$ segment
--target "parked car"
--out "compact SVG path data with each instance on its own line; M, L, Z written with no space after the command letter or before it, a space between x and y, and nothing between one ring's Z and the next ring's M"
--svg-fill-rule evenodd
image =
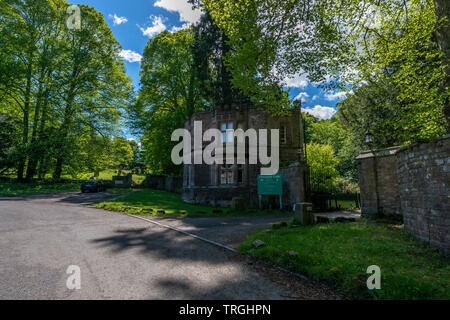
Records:
M90 192L94 192L94 193L106 191L106 185L101 181L86 181L82 183L81 188L81 192L83 193Z

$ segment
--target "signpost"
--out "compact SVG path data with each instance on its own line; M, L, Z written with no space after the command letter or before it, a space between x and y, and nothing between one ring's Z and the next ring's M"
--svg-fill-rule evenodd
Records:
M282 189L283 183L282 174L275 175L258 175L258 186L259 206L261 209L262 205L262 196L273 195L278 195L280 198L280 209L282 209L282 201L283 187Z

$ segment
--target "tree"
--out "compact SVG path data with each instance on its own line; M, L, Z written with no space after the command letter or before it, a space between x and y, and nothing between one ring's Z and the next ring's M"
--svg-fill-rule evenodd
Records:
M171 134L176 129L183 128L186 120L190 118L194 112L202 109L204 104L200 90L200 85L194 65L194 58L191 50L194 40L194 34L190 28L173 33L166 31L149 40L144 52L140 75L142 86L136 102L129 110L129 123L135 133L142 136L142 145L145 162L153 172L163 174L180 174L180 167L172 164L171 159L167 157L176 143L171 141Z
M5 113L0 113L0 174L14 167L19 154L17 146L19 145L20 141L20 122L13 117Z
M327 74L325 63L326 54L335 46L339 39L336 29L336 23L326 23L321 14L325 1L291 0L274 1L270 0L239 0L235 1L219 0L205 0L201 2L204 9L210 13L218 27L224 31L233 49L226 57L226 63L230 68L233 77L232 84L246 95L251 97L255 104L263 106L274 113L284 113L290 109L291 102L286 92L279 89L287 83L288 78L293 78L307 72L311 80L318 82L324 81Z
M341 149L347 136L347 132L343 129L335 118L334 119L326 120L319 121L312 124L311 131L310 141L314 143L322 144L331 145L336 153Z
M427 105L424 106L412 100L408 102L399 97L399 93L400 89L391 81L383 79L376 82L372 82L354 91L354 93L338 104L338 115L344 127L352 132L360 143L364 142L366 133L371 133L374 138L373 148L384 148L399 145L404 145L416 141L427 141L446 133L446 125L441 109L435 108L431 108Z
M134 140L129 140L129 142L133 152L133 160L130 164L130 168L133 172L142 174L145 170L145 166L144 162L142 149L141 146L139 142L133 139Z
M308 129L309 135L309 142L319 144L331 146L338 161L336 168L340 176L352 181L357 181L358 177L356 158L363 148L361 145L362 140L358 142L352 131L344 127L338 115L330 119L313 122Z
M109 138L96 135L92 132L91 136L87 135L85 136L86 138L82 140L81 150L86 150L83 154L83 160L81 161L88 172L92 172L94 178L99 178L100 172L104 170L113 165L111 158L111 154L112 142Z
M448 0L413 0L409 1L397 0L386 1L372 0L334 1L321 0L317 1L289 0L278 1L266 0L202 0L203 5L211 14L218 26L224 30L234 50L227 59L233 74L233 84L245 93L250 92L256 97L281 108L286 105L286 101L277 102L274 93L278 84L285 83L285 79L304 72L312 82L322 82L331 76L330 82L322 84L327 88L354 89L369 81L377 81L386 76L386 70L394 63L398 63L398 72L391 78L401 90L398 97L406 103L411 100L426 113L433 113L437 109L447 121L447 133L449 128L448 51Z
M435 13L436 19L436 25L435 38L441 52L442 67L444 75L444 79L442 82L442 89L444 93L448 93L450 91L450 3L445 0L434 0ZM448 94L447 94L445 98L445 116L448 125L450 122L450 98ZM446 130L450 132L450 129Z
M111 160L111 165L118 170L120 175L122 170L128 169L133 159L133 151L129 142L125 139L121 137L117 137L112 140L109 156Z
M55 17L52 13L50 2L43 0L7 0L0 1L0 31L2 58L1 65L2 74L0 87L5 95L9 97L21 112L22 116L22 131L21 146L23 150L23 156L17 159L18 164L17 169L18 180L22 180L24 171L29 140L29 134L30 116L33 111L33 92L37 66L37 61L41 61L42 53L43 49L46 45L45 35L50 32L51 19Z
M199 80L200 90L203 99L206 105L216 108L220 108L235 103L249 102L249 100L242 95L239 90L232 87L232 75L225 61L226 57L233 49L228 43L228 38L224 33L214 22L210 14L206 11L201 17L199 22L193 28L194 40L192 46L193 61L196 76Z
M81 28L72 30L67 36L67 41L73 45L66 48L66 68L61 71L66 81L63 87L63 118L57 134L57 150L55 170L53 175L54 179L60 179L63 165L67 158L67 147L74 136L74 132L78 125L92 127L98 129L109 130L117 121L120 114L118 110L122 105L126 105L130 97L131 85L131 80L125 76L125 68L121 59L118 55L121 46L114 38L102 15L93 8L86 6L80 6L82 17Z
M310 168L311 182L313 189L318 190L327 190L331 188L335 179L338 177L338 172L335 167L339 163L334 153L333 148L329 145L325 145L313 143L307 144L308 155L308 159L307 161Z
M0 94L11 103L5 109L16 117L21 119L21 139L19 146L22 155L17 158L17 179L32 179L36 174L42 178L53 168L53 177L59 180L64 169L74 171L81 167L83 141L94 133L105 136L113 133L120 117L120 109L128 104L132 92L130 79L125 76L125 68L118 54L120 46L113 37L102 15L92 8L85 6L79 6L82 16L80 29L70 30L66 24L68 3L63 0L0 0Z

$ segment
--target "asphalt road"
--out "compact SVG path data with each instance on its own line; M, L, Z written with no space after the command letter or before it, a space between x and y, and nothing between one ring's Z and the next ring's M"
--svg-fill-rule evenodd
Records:
M246 258L180 233L123 215L90 208L85 205L96 199L99 195L85 195L74 193L65 193L56 195L42 195L18 198L0 198L0 299L191 299L251 299L321 298L340 298L332 290L312 282L299 280L266 267L261 267ZM274 217L238 218L158 219L158 221L234 247L251 231L281 219ZM68 290L66 283L69 276L66 272L70 265L79 266L81 271L81 290Z

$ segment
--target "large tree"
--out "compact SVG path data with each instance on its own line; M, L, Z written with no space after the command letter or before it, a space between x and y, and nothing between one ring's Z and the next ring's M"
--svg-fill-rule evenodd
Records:
M205 103L200 87L200 82L197 76L197 70L194 66L194 58L192 52L192 48L194 40L194 33L190 28L173 33L166 31L149 40L144 52L140 75L142 86L135 104L129 110L129 123L136 134L142 136L142 146L144 150L144 157L147 164L153 172L168 174L180 174L180 168L173 165L169 156L174 144L171 140L173 130L184 127L184 123L195 112L201 109Z
M67 25L69 3L64 0L0 0L0 71L0 94L11 103L2 105L11 115L21 120L21 156L17 160L17 178L32 179L37 173L41 178L53 168L54 179L60 179L64 167L80 167L78 161L80 153L81 140L92 132L103 135L111 135L120 117L120 108L127 106L131 91L131 80L125 76L125 69L122 61L118 54L121 48L113 36L102 15L89 6L79 6L81 13L81 25L79 29L70 29Z
M447 121L447 132L449 123L448 56L448 11L449 5L447 0L392 0L388 1L372 0L333 1L285 0L278 1L268 0L202 0L203 7L209 11L220 28L225 31L230 43L235 49L227 58L233 74L233 84L245 92L251 93L253 98L283 108L287 101L274 99L279 84L286 84L286 80L304 72L312 82L327 82L327 88L340 88L359 87L370 79L375 81L385 76L386 70L393 63L399 63L399 70L392 79L402 89L398 98L407 101L411 100L431 112L438 110Z

